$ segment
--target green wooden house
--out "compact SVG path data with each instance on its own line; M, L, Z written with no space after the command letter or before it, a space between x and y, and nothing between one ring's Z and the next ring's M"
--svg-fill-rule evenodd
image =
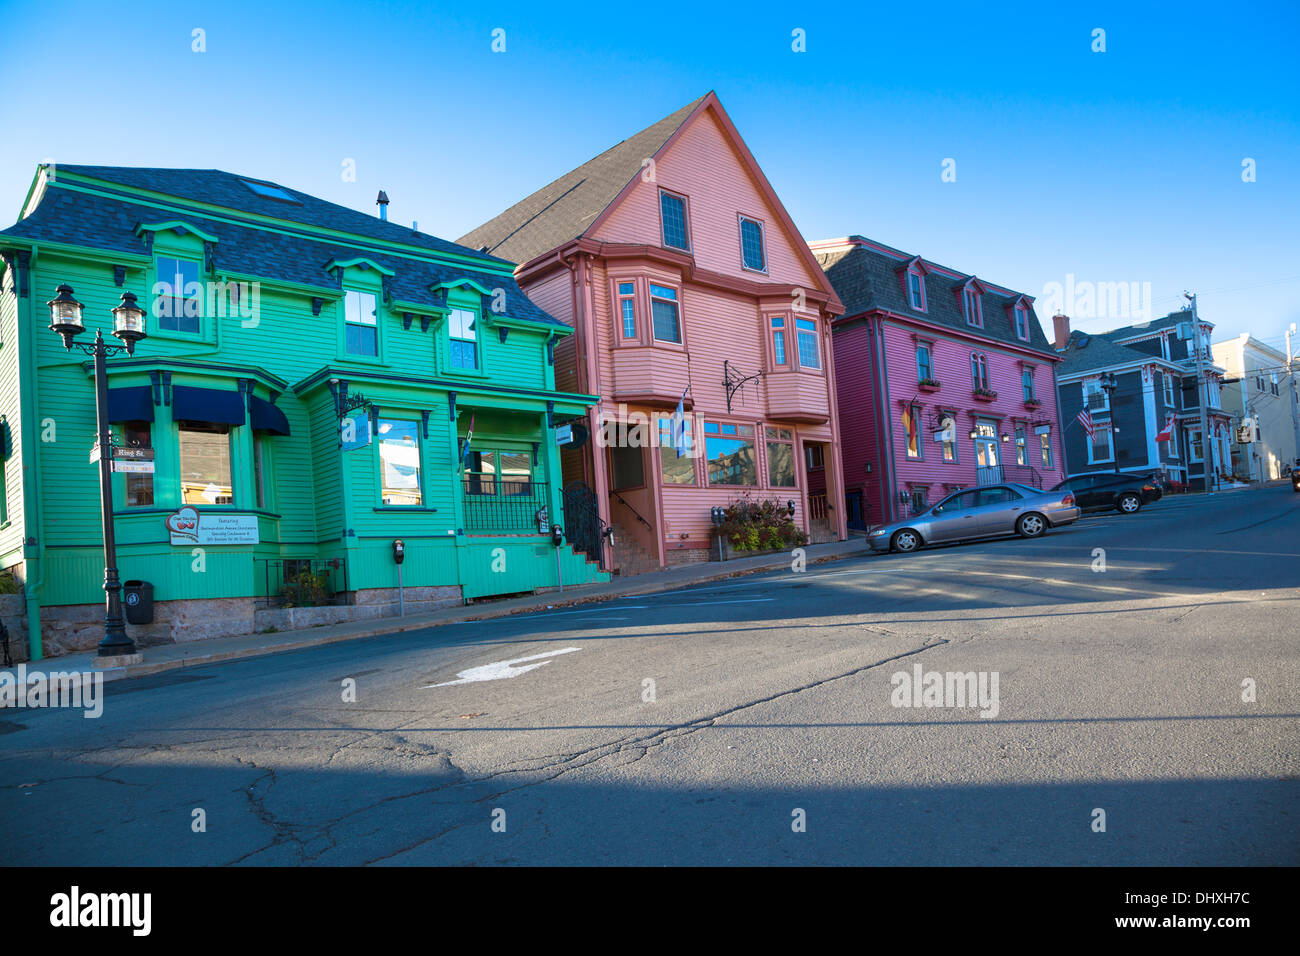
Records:
M554 342L572 331L526 298L503 260L268 182L214 170L41 166L15 225L0 233L0 425L4 454L0 493L0 564L25 593L25 627L33 657L95 646L103 630L103 568L98 469L89 459L96 432L93 371L88 359L49 330L48 300L66 283L85 307L86 338L112 329L111 309L130 291L147 307L146 333L132 355L108 359L109 407L116 443L153 450L154 471L114 473L114 520L121 577L153 584L154 622L128 627L137 644L159 643L394 614L400 602L393 540L404 541L400 603L408 613L489 596L607 579L585 554L552 542L551 525L565 526L555 429L583 415L596 398L554 390Z

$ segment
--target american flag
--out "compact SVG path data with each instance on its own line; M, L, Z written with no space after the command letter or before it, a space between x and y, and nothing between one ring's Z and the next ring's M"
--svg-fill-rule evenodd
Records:
M1077 419L1090 438L1095 438L1095 425L1089 409L1085 408L1080 411Z

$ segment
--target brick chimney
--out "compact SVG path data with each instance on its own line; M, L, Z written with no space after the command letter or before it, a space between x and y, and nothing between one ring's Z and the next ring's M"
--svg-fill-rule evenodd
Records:
M1060 313L1053 315L1054 335L1054 345L1056 350L1063 351L1067 346L1070 336L1070 321L1069 317Z

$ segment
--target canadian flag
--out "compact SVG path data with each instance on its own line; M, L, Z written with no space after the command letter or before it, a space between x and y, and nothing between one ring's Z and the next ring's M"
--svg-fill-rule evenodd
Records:
M1168 415L1165 427L1154 439L1158 442L1166 442L1171 441L1174 427L1175 420L1173 415Z

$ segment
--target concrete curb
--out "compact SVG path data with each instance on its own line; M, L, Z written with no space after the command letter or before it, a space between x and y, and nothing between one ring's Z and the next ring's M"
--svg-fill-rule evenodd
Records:
M260 634L142 648L144 661L124 667L96 668L94 652L26 662L27 672L80 672L100 674L104 682L152 675L177 669L276 654L348 641L387 636L452 624L501 618L534 611L578 606L628 597L660 593L692 585L714 582L789 567L789 551L776 555L734 559L705 574L692 573L695 565L631 578L625 586L589 585L559 594L556 590L523 598L445 609L418 616L329 625L277 635ZM847 541L806 548L808 567L870 554L863 541L851 536ZM814 553L814 548L827 548L823 554ZM202 646L221 643L224 647ZM728 564L743 565L727 569Z

